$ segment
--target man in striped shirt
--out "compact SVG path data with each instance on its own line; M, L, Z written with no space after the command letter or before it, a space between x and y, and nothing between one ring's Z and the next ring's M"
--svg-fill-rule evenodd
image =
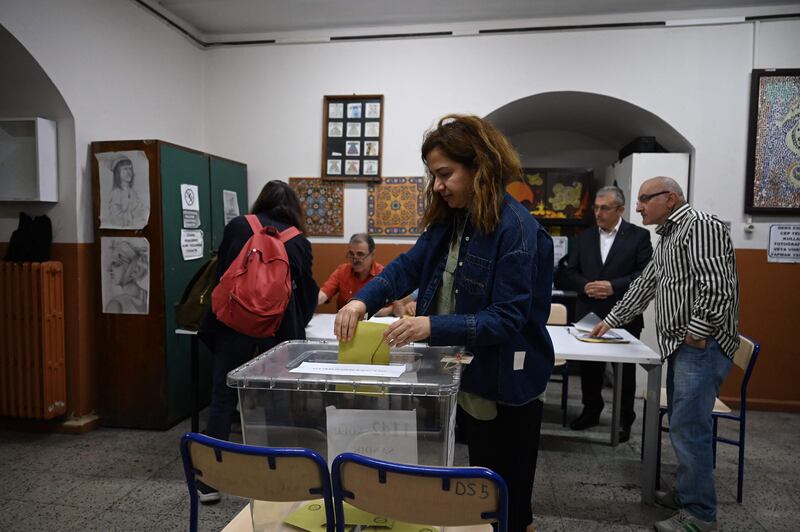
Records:
M676 490L656 493L657 503L680 511L669 519L654 524L657 531L706 531L717 530L712 448L712 410L719 387L731 368L733 355L738 347L738 282L733 245L727 227L714 216L694 210L688 204L678 183L667 177L653 177L640 186L636 210L642 215L644 225L658 225L656 231L660 236L651 261L624 296L591 334L602 335L609 329L623 325L645 310L651 300L655 299L657 336L662 358L668 361L667 388L670 435L678 462Z

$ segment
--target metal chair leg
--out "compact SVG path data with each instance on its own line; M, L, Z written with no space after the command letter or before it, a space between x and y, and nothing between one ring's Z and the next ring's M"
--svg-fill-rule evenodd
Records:
M718 419L716 416L712 416L713 420L713 428L712 445L713 467L715 470L717 463L717 453L718 431Z

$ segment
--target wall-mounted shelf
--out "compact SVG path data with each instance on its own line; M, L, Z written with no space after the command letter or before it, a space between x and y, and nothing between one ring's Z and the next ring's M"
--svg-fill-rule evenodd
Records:
M27 118L0 119L0 201L25 201L58 202L58 187L56 121L38 118Z

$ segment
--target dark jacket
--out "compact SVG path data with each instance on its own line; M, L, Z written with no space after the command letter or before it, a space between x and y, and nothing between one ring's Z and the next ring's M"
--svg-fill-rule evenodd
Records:
M621 299L633 280L640 275L652 256L652 248L650 234L647 230L622 220L617 234L605 262L601 259L599 228L595 226L589 228L580 233L565 266L558 271L556 277L556 288L578 291L575 316L577 321L590 312L594 312L601 318L605 317L617 301ZM597 299L588 297L584 291L584 287L589 281L604 280L610 281L614 292L608 299ZM624 328L638 337L643 327L643 319L640 314Z
M286 340L305 339L305 328L313 316L317 303L319 289L312 275L312 265L313 259L311 246L305 235L301 234L288 241L285 246L290 266L293 292L279 329L275 336L266 341L268 348ZM239 215L226 225L218 256L217 282L236 258L253 233L245 217ZM204 320L200 333L201 337L208 346L213 349L215 340L218 335L242 335L217 320L212 311L209 311ZM270 219L265 213L257 213L259 220L264 227L270 225L281 231L290 226ZM264 345L264 339L259 342Z
M465 346L476 358L465 367L461 385L462 389L503 404L520 405L530 402L544 391L553 366L554 356L552 343L545 327L550 310L553 263L553 245L550 236L522 205L506 193L498 227L490 234L481 234L467 222L461 241L454 285L455 309L453 315L430 315L431 330L430 345L448 345ZM389 302L407 295L419 286L417 314L427 316L440 284L454 227L452 218L448 223L434 224L421 235L412 249L397 258L359 292L357 299L366 303L369 312L373 313ZM516 353L524 353L523 369L515 370Z

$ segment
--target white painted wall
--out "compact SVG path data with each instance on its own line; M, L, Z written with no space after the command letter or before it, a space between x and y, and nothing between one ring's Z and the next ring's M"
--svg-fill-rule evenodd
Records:
M483 116L509 102L540 92L567 90L593 92L622 99L658 115L678 130L695 148L692 203L733 222L736 247L755 248L766 246L766 232L746 240L742 231L750 72L753 67L754 29L753 23L722 26L630 29L365 42L263 46L208 50L205 104L208 150L250 164L250 195L255 194L267 179L320 175L322 95L380 93L385 95L384 175L419 175L423 170L418 151L424 130L445 112L470 112ZM759 23L759 60L764 67L774 61L785 67L795 54L785 50L800 31L800 21ZM350 186L346 192L346 234L366 228L363 191Z
M175 31L132 2L125 0L3 0L0 4L0 22L35 58L61 93L74 119L75 154L71 163L59 178L73 189L63 196L58 208L69 212L71 216L59 216L58 227L54 227L54 240L60 242L91 242L93 238L89 145L91 141L154 138L159 138L197 149L204 149L203 79L204 53ZM17 219L8 220L9 208L0 211L0 235L6 240ZM22 85L17 89L23 92L36 88Z

